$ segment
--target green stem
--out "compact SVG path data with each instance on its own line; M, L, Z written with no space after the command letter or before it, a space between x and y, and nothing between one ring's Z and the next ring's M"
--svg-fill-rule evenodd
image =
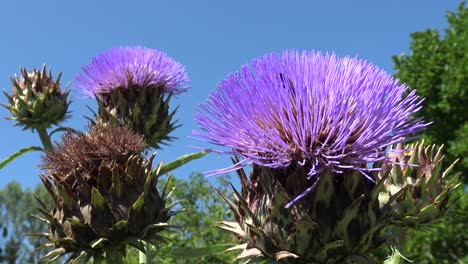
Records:
M43 151L43 148L36 146L30 146L32 147L28 147L21 149L14 153L9 156L0 162L0 169L1 169L14 160L22 155L32 151Z
M150 263L151 263L151 262L153 258L153 256L151 254L151 244L148 242L144 242L146 253L147 262Z
M139 264L147 264L147 256L144 252L140 251L139 252Z
M151 259L151 248L150 250L151 244L145 241L143 241L144 246L146 253L147 254L143 253L145 252L139 251L139 264L145 264L150 263Z
M410 237L409 233L402 233L400 236L399 240L399 244L398 249L401 254L406 255L408 250L408 245L409 237Z
M119 249L117 248L110 248L106 250L106 257L105 259L107 264L125 264L126 254L126 249L127 248L123 247Z
M52 148L52 143L50 137L45 128L38 128L37 131L39 135L41 141L43 145L45 150L51 150Z

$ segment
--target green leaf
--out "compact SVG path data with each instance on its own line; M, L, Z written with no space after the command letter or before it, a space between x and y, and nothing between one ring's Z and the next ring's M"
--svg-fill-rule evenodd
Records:
M219 254L223 253L228 249L236 245L237 244L221 244L217 245L213 245L205 247L200 247L196 248L192 247L180 247L173 250L168 254L171 256L177 258L187 259L192 258L199 258L217 254Z
M50 137L55 133L59 132L64 131L70 132L74 134L78 134L80 132L72 128L68 127L59 127L55 129L49 133L49 137Z
M0 169L1 169L17 158L29 152L34 151L42 151L44 150L40 147L36 146L32 146L24 148L23 148L17 151L6 158L0 162Z
M167 174L173 170L178 168L186 164L191 161L198 159L208 154L210 152L206 151L203 151L195 153L189 154L182 156L175 160L166 164L167 165L163 165L159 171L159 175ZM154 173L158 173L155 169Z

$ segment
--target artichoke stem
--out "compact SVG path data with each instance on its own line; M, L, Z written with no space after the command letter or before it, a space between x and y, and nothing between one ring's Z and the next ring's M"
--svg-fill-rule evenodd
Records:
M399 239L399 243L398 250L404 255L408 254L408 242L410 237L409 233L405 232L401 234L400 233Z
M45 150L51 150L52 148L52 143L49 135L47 132L46 128L38 128L36 129L39 135L41 141Z
M125 264L125 257L126 255L125 248L118 250L113 249L106 251L106 257L105 259L107 264Z
M147 256L144 252L140 251L139 252L139 264L147 264ZM145 244L145 249L147 248Z
M151 262L152 257L151 254L151 244L145 241L142 241L142 242L144 245L145 250L146 254L144 252L140 251L139 252L139 264L147 264L147 263ZM149 262L148 261L149 259Z

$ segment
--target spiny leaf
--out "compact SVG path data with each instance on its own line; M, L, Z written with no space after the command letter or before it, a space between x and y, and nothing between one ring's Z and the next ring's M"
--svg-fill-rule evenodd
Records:
M167 174L167 173L184 165L191 161L198 159L208 154L208 152L206 151L201 151L201 152L189 154L182 156L177 159L162 166L159 172L159 175Z
M52 258L58 256L59 256L66 253L66 250L63 248L58 248L54 250L49 252L41 258L43 259Z
M23 148L17 151L6 158L0 162L0 169L1 169L17 158L29 152L34 151L42 151L44 150L40 147L35 146L31 146L29 147Z
M138 238L132 237L128 237L127 240L128 244L133 247L146 254L146 251L144 243L137 239Z
M80 132L72 128L68 127L59 127L55 129L49 133L49 137L50 137L54 134L58 132L64 131L65 132L70 132L74 134L78 134Z

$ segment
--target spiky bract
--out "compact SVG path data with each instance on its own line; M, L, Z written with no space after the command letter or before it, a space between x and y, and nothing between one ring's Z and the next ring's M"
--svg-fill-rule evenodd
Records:
M377 263L372 258L373 251L383 245L390 244L404 247L400 239L406 237L410 230L427 228L440 221L456 198L453 191L461 185L458 174L450 175L453 164L444 171L441 166L443 160L442 147L425 146L421 142L410 145L393 147L397 150L388 160L373 163L373 170L370 176L377 180L375 184L360 176L357 171L347 170L341 174L328 171L313 179L311 193L288 208L284 207L309 184L306 170L298 165L280 169L261 167L255 164L249 180L242 169L238 171L242 189L240 193L234 190L235 201L231 201L225 196L236 218L236 222L221 222L220 226L236 235L241 240L241 244L233 248L243 250L237 258L245 258L249 261L264 260L273 260L286 263Z
M394 162L385 164L381 174L390 174L385 183L388 191L381 194L381 200L384 201L390 196L404 188L407 190L402 195L396 202L396 209L393 217L399 226L405 226L410 228L419 229L431 226L442 219L449 207L449 200L454 198L452 194L462 183L459 181L460 173L455 173L451 174L452 169L457 161L453 162L448 168L442 169L442 163L444 159L443 150L443 145L437 148L436 145L431 145L425 146L423 141L405 147L406 151L401 151L404 147L400 144L395 148L399 151L392 158Z
M125 250L125 245L130 245L144 251L143 240L157 245L165 240L158 232L168 229L167 221L173 213L166 206L166 186L160 194L156 186L159 176L159 169L152 173L152 163L154 155L146 160L139 153L144 146L142 138L125 128L103 127L94 127L89 134L65 135L62 143L47 153L42 167L47 171L40 177L55 202L51 208L42 203L40 218L48 224L49 232L40 235L49 239L45 246L56 247L44 257L52 258L67 254L70 256L67 261L71 263L78 260L86 260L92 257L99 259L104 253L108 260Z
M6 97L8 98L9 104L4 106L10 111L12 116L7 119L15 120L15 126L19 126L25 129L47 129L53 125L57 125L68 117L68 107L70 103L68 99L69 91L66 90L62 91L60 85L61 72L54 81L51 71L47 73L45 64L40 71L35 69L29 71L24 68L20 68L20 79L16 76L11 78L13 92L11 95L5 92Z
M385 191L384 178L375 184L360 176L359 172L348 170L342 174L333 174L330 170L314 182L315 187L308 196L295 203L289 208L284 207L308 185L307 170L298 165L284 169L274 169L253 165L253 170L249 180L242 169L238 171L242 187L241 193L234 191L235 201L228 200L237 222L221 222L220 227L233 233L240 238L242 244L233 248L243 250L237 258L246 258L248 263L268 259L284 263L318 263L375 263L370 254L380 247L393 242L390 238L383 235L382 230L391 224L392 203L401 195L403 191L395 194L380 207L379 193Z

